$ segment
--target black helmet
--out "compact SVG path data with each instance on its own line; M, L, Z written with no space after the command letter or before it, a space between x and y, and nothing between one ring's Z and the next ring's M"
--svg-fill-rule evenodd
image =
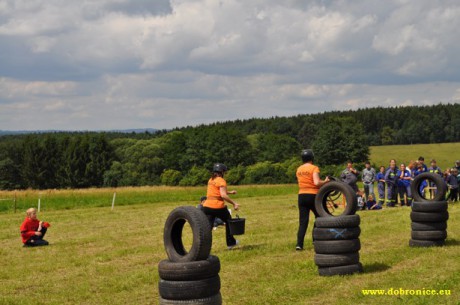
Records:
M305 162L314 161L314 155L312 150L310 149L304 149L303 151L302 149L301 155L302 161Z
M213 168L213 172L224 172L228 170L226 166L227 165L225 165L221 163L218 163L214 164Z

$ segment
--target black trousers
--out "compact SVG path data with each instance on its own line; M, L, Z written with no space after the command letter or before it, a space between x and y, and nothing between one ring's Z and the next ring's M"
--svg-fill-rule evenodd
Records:
M303 248L304 244L304 240L308 226L310 210L314 213L315 217L319 216L315 208L314 204L316 195L314 194L299 194L298 197L299 219L299 226L297 234L297 246Z
M42 228L40 231L42 234L42 236L33 236L26 241L25 245L28 246L34 247L35 246L44 246L49 244L46 240L42 240L45 235L47 231L47 228L43 227Z
M456 202L458 197L458 191L459 189L457 188L453 188L455 189L451 189L450 192L449 198L452 202Z
M206 215L210 223L210 227L212 228L215 220L215 218L219 218L223 221L225 222L226 232L226 242L227 246L233 246L237 243L236 242L235 238L230 234L229 225L227 220L232 218L227 208L228 207L225 207L221 209L214 209L207 207L203 207L203 211Z

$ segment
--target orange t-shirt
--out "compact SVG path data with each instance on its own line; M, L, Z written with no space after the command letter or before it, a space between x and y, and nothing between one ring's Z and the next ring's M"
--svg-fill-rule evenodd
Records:
M213 179L212 178L208 181L207 194L207 199L203 205L205 207L216 209L224 208L225 206L224 201L221 196L220 189L220 187L226 187L227 185L226 181L221 177L217 177Z
M306 163L298 167L296 174L299 186L299 194L317 194L319 190L319 187L314 184L313 177L313 173L320 173L320 171L318 167L310 163Z

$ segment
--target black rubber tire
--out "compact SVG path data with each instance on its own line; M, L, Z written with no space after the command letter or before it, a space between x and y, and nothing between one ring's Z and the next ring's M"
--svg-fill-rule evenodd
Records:
M417 202L436 201L441 201L445 200L445 196L447 191L447 184L443 181L442 177L437 174L425 172L427 173L418 174L410 184L413 200ZM421 183L426 180L429 180L435 184L437 188L437 191L433 199L429 199L425 198L420 194L419 190Z
M159 262L158 269L160 278L164 280L177 281L182 281L199 280L214 277L218 275L221 267L219 257L211 255L205 260L196 261L190 262L172 262L169 260L163 260Z
M337 254L355 252L359 251L361 247L360 240L358 239L353 239L351 240L344 240L322 241L315 241L313 242L315 253L320 254Z
M188 262L202 260L206 260L210 254L212 243L212 234L210 224L205 214L201 211L191 206L183 206L175 209L169 214L164 227L164 244L169 260L175 262ZM193 242L191 248L188 253L184 247L182 239L182 233L184 225L187 221L191 227L193 234Z
M410 216L412 221L415 222L443 222L448 220L449 216L448 212L446 211L444 212L433 213L419 212L411 212Z
M222 298L220 293L217 294L210 297L198 299L182 300L174 300L164 299L160 297L160 305L221 305L222 303Z
M446 230L447 228L447 222L445 221L441 222L412 222L411 225L411 229L415 231L429 231L442 230Z
M355 227L349 228L316 228L316 226L313 230L313 240L346 240L355 239L359 237L361 232L361 230L359 226Z
M358 215L343 215L345 216L333 217L320 217L316 218L315 223L315 227L322 228L351 228L358 227L360 224L360 216Z
M427 247L442 246L445 244L445 240L434 240L436 241L430 240L418 240L410 239L409 242L409 246L412 247Z
M448 207L448 205L447 201L426 201L422 202L413 202L412 205L412 211L417 212L442 212L447 211Z
M356 263L358 264L347 265L343 266L331 267L318 268L319 274L321 276L345 275L350 275L356 273L363 272L363 268L361 263Z
M334 267L339 266L350 265L359 263L359 252L351 252L353 253L333 254L315 254L314 259L315 264L319 267Z
M354 215L356 211L357 207L357 197L355 191L348 185L342 182L336 181L332 181L323 185L319 190L315 198L315 208L320 217L336 217L329 213L326 207L327 198L330 194L338 191L342 193L346 200L347 204L344 211L338 216Z
M170 300L182 300L199 299L206 298L210 297L219 293L221 285L219 276L214 276L216 277L206 279L190 281L169 281L160 279L159 284L159 293L162 298Z
M447 238L447 231L445 230L436 230L434 231L412 231L411 234L411 238L415 240L443 240Z

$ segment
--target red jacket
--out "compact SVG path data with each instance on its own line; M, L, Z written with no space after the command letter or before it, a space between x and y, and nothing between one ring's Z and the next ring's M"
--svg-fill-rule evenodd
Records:
M28 217L26 217L20 228L22 240L23 243L26 243L31 237L35 235L35 233L38 229L40 221L38 220L33 220Z

